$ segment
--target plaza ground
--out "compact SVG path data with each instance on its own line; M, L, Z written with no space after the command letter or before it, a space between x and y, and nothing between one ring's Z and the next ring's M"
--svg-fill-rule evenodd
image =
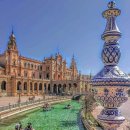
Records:
M122 104L121 108L120 106L120 110L122 114L126 119L126 121L120 126L121 127L116 130L128 130L127 127L128 126L130 126L130 97L129 97L127 102L124 104ZM97 115L99 115L102 109L103 109L102 106L98 106L93 112L94 117L95 117L96 119Z
M126 118L127 119L130 121L130 96L128 100L128 101L121 106L120 108L122 115L124 115Z
M0 107L9 105L9 103L12 104L14 104L18 102L19 97L17 96L15 97L0 97ZM29 101L29 97L33 97L31 96L21 96L21 102L24 102ZM43 96L35 96L35 100L42 99L43 99ZM47 95L46 94L45 99L56 97L57 96L51 96Z

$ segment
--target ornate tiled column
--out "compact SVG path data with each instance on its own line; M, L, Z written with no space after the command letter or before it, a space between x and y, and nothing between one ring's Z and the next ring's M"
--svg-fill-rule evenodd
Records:
M103 16L107 21L106 27L104 32L102 35L102 39L105 41L102 53L102 59L104 64L104 68L95 76L93 77L92 82L93 88L95 91L95 97L101 104L104 108L98 117L98 119L101 123L104 126L105 130L115 130L123 123L125 119L121 114L118 108L119 107L125 102L127 101L126 92L127 89L130 85L130 78L125 73L121 71L117 65L121 56L120 49L118 41L121 36L121 34L117 26L115 21L117 17L118 16L119 16L121 12L119 9L115 8L115 4L113 1L108 3L108 9L103 12Z

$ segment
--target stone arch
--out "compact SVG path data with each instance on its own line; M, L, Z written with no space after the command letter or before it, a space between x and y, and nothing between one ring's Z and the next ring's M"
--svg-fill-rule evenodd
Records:
M53 89L53 93L56 94L57 94L57 86L58 85L54 84Z
M63 92L66 92L66 84L63 84Z
M41 92L42 88L42 83L40 83L39 85L39 89Z
M21 90L21 82L19 80L17 83L17 91Z
M62 92L62 85L60 84L58 84L58 94L61 94Z
M69 84L69 91L71 91L71 87L72 87L70 83Z
M46 83L44 83L44 91L46 94L47 88Z
M49 94L51 92L51 88L49 83L48 85L48 92Z
M22 89L27 90L27 82L24 82L24 88Z
M2 81L1 85L1 89L2 91L6 91L6 81Z
M34 91L37 91L37 83L35 83L34 86Z
M30 83L30 89L32 92L33 89L33 85L31 81Z
M28 68L30 68L30 63L28 63Z

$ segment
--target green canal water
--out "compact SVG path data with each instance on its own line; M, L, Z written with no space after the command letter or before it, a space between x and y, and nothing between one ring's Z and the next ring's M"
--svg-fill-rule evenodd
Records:
M34 129L37 130L84 130L84 129L79 117L79 111L81 106L78 102L74 101L69 101L67 102L66 102L54 105L54 109L50 111L44 112L43 113L42 109L38 109L24 113L22 113L19 115L12 117L9 118L2 121L0 121L0 130L14 130L14 125L20 121L24 129L28 122L31 122ZM74 107L71 109L64 109L64 106L68 104L69 103Z

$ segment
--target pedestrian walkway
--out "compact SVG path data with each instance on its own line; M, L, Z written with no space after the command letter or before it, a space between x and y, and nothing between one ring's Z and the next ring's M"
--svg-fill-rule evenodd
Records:
M1 111L0 114L0 119L3 119L19 113L33 109L39 107L43 106L43 103L44 105L47 101L49 104L58 103L71 100L71 97L54 97L56 98L52 97L54 98L49 98L45 100L37 100L34 102L29 102L32 104L26 104L22 106L20 105L18 105L14 108L9 109L11 108L9 108L6 110Z
M0 97L0 107L4 106L8 106L10 104L16 104L18 101L19 97L17 96L15 97ZM21 102L25 102L28 101L29 97L33 97L31 96L21 96ZM42 99L43 99L43 96L35 96L35 100ZM46 95L45 97L46 99L54 97L55 97L57 96L52 96Z
M128 130L128 128L126 127L130 126L130 114L129 110L130 106L130 97L127 102L123 104L120 108L122 115L126 118L125 122L116 130ZM98 116L103 108L102 106L98 106L93 112L94 117L97 118L97 114Z

